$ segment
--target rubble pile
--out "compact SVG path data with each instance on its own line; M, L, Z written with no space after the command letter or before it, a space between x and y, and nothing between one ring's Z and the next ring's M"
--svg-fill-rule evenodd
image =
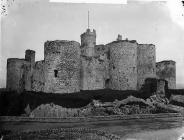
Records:
M169 101L165 96L157 94L153 94L155 95L151 96L145 100L140 98L137 98L133 96L130 96L123 100L116 100L112 102L102 102L98 100L92 100L92 102L86 106L81 108L65 108L61 106L53 104L54 103L47 104L43 104L39 106L28 114L27 112L27 115L31 117L59 117L63 118L70 117L77 117L98 116L119 115L145 114L153 114L158 113L173 112L177 112L177 108L176 110L174 106L169 105Z

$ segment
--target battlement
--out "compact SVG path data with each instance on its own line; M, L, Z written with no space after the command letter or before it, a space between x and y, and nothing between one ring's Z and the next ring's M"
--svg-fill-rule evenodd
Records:
M96 30L92 29L94 30L88 29L87 28L86 33L85 31L82 35L81 33L81 37L83 37L87 35L89 36L89 35L97 37L96 36Z

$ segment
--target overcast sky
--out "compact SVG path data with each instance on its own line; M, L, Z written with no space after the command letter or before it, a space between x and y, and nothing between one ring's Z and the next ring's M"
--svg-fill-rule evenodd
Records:
M184 29L178 23L174 22L170 12L171 12L166 3L162 2L130 2L125 5L116 5L94 4L72 4L50 3L46 0L17 0L8 8L8 15L2 18L1 30L2 30L0 62L0 87L6 87L6 66L7 58L24 58L25 49L31 49L36 51L36 60L42 60L44 55L44 42L47 40L74 40L80 42L80 34L86 31L87 25L87 12L90 11L90 28L96 30L97 36L97 44L106 44L116 39L118 34L121 34L124 39L127 38L131 40L135 40L139 43L156 44L156 57L157 61L168 60L172 60L176 61L177 75L177 88L184 88Z

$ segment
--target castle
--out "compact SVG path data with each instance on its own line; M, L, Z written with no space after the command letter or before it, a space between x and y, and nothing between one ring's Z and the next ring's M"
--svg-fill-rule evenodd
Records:
M154 78L163 79L168 82L168 87L172 89L176 88L176 65L174 61L164 61L156 63L155 45L151 44L139 44L134 40L127 40L129 39L122 40L122 36L118 34L117 40L105 45L96 45L96 31L88 29L81 36L81 44L75 41L60 40L50 41L46 41L44 45L44 60L35 62L35 51L31 50L26 50L25 55L25 59L11 58L7 59L7 89L21 92L25 90L27 91L31 91L51 93L69 93L78 92L81 90L94 90L107 88L117 90L140 90L147 78Z

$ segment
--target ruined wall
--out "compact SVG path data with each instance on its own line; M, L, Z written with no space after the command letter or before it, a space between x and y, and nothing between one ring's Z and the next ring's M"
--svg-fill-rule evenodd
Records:
M63 41L57 40L55 41L49 41L45 42L44 49L45 70L45 83L44 92L59 93L67 93L78 92L80 89L80 45L78 42L74 41Z
M121 41L115 41L106 45L109 47L110 51L110 60L109 64L110 68L110 79L109 86L111 89L118 90L136 90L137 88L137 43L133 41L123 40Z
M159 94L160 94L165 96L165 91L167 84L167 82L166 81L162 79L158 79L157 82L157 89L156 93Z
M95 30L91 31L89 30L91 29L87 29L85 33L81 34L81 48L80 46L81 50L81 55L88 56L94 56L94 47L96 44L96 32Z
M40 92L41 90L43 93L44 89L45 81L44 72L45 68L44 63L45 65L44 60L41 61L37 61L34 66L33 69L31 81L32 85L31 87L32 91Z
M176 63L173 61L162 61L157 63L156 64L156 73L157 77L161 79L165 79L168 83L168 88L171 89L175 89L176 87Z
M137 78L138 82L137 83L137 88L138 90L141 89L142 85L143 85L146 78L156 78L156 61L155 46L151 44L138 44L137 55Z
M23 92L21 91L25 90L25 74L26 76L25 69L29 70L27 69L30 67L30 63L26 61L23 59L13 58L9 58L7 61L7 82L6 86L7 86L6 88L11 91Z
M100 57L93 57L81 56L81 86L81 90L89 90L104 89L105 87L105 81L108 77L108 63L107 59L100 59Z

